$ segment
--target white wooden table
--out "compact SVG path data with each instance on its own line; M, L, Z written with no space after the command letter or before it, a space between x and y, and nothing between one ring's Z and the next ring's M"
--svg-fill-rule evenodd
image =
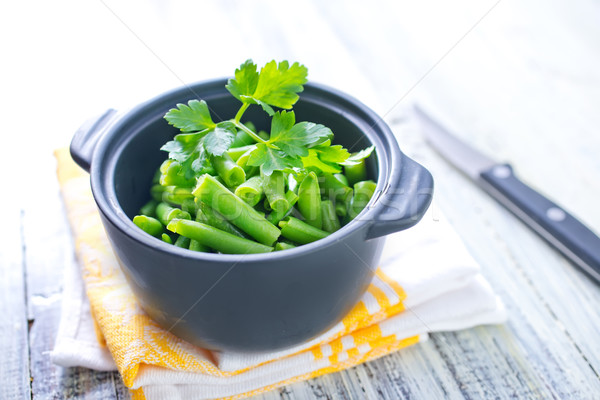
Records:
M261 396L266 399L345 398L600 398L600 288L434 153L423 141L423 136L405 111L412 102L420 101L460 135L496 158L512 162L520 176L581 218L598 233L600 227L600 2L589 0L561 2L502 0L498 1L416 2L379 1L239 2L57 0L50 2L4 2L0 7L0 104L2 112L2 228L0 239L0 398L65 398L112 399L129 397L117 373L100 373L81 368L65 369L52 365L47 354L52 347L60 311L62 271L73 259L73 249L54 173L52 149L66 145L81 121L108 107L125 108L181 84L230 74L246 57L262 63L271 59L297 60L308 66L311 80L331 85L359 98L385 118L396 133L402 149L428 167L436 178L436 196L428 218L448 217L509 309L508 324L432 336L430 341L348 370L285 387Z

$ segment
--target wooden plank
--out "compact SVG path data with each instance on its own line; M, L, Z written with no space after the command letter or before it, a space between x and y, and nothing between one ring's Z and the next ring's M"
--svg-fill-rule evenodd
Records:
M0 231L0 291L0 355L0 399L22 399L30 397L29 361L28 339L27 335L28 327L26 312L23 254L24 246L21 233L21 209L13 204L8 204L5 196L1 196L0 207L3 211L3 221L5 228Z

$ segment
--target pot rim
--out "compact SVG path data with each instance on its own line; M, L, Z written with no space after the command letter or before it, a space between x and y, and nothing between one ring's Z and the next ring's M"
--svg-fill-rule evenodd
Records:
M172 103L188 101L182 99L201 98L193 88L199 92L206 88L220 84L224 88L227 78L220 78L196 83L165 92L131 109L110 126L100 139L94 150L90 170L90 177L93 196L100 211L109 222L139 244L159 250L181 258L197 260L201 266L201 261L229 263L253 263L263 261L282 261L316 251L336 244L345 238L362 230L366 241L368 228L376 222L376 218L385 207L383 199L390 189L396 188L401 172L404 157L390 128L374 111L352 96L322 84L308 83L304 85L305 90L300 95L300 100L305 100L335 109L344 117L353 120L361 121L371 126L367 131L361 130L371 144L375 145L378 171L375 193L365 208L348 224L325 238L284 251L273 251L269 253L251 254L221 254L194 252L168 244L141 231L124 212L117 200L113 182L116 160L121 152L106 153L114 146L113 142L118 141L118 133L123 130L127 131L145 121L148 122L148 115L162 102L171 98L180 98ZM129 135L118 147L122 148L134 135ZM110 184L106 184L105 173L111 180ZM107 167L109 171L102 171L102 167Z

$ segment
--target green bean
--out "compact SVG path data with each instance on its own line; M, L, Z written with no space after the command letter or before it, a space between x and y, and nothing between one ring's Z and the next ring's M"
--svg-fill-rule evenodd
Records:
M244 154L249 151L255 150L256 146L254 145L245 145L247 146L237 147L233 147L228 150L227 153L232 159L232 160L236 161Z
M333 173L333 177L337 179L338 181L347 186L349 186L349 183L347 178L344 174L338 173L334 174Z
M265 195L272 210L283 212L289 209L289 204L285 196L285 185L286 187L285 177L282 171L273 171L271 175L263 177L263 187Z
M358 182L354 185L354 194L351 201L349 209L349 216L353 219L364 209L375 192L376 188L376 184L371 180L366 181L362 181Z
M160 221L152 217L144 215L136 215L133 219L134 224L147 233L153 236L158 237L162 234L163 230L163 226Z
M158 184L160 180L161 172L159 167L155 172L155 173L152 180L152 184Z
M234 187L242 183L246 180L245 172L243 168L236 164L228 154L225 153L221 156L217 156L213 157L213 165L218 175L222 178L226 185L230 187Z
M253 208L231 192L207 173L198 178L198 183L193 193L200 200L208 205L227 219L233 224L261 243L269 246L273 244L281 234L280 230L269 222Z
M235 138L231 146L234 147L240 147L248 145L255 143L254 139L252 137L242 130L239 130L237 133ZM247 128L249 123L245 123L245 124Z
M250 178L236 188L234 193L243 200L250 205L255 206L261 199L264 193L263 188L263 179L259 176L255 176Z
M296 246L292 244L285 242L277 242L275 246L275 251L279 251L284 250L295 248Z
M321 201L319 185L317 177L314 172L310 172L301 183L298 190L298 208L306 222L316 228L320 229L322 226L321 205Z
M359 181L363 181L367 179L367 174L365 161L363 159L354 165L344 166L345 175L348 181L349 185L353 185Z
M263 253L273 251L273 247L263 245L248 239L241 238L208 225L199 222L179 219L172 221L167 227L167 229L197 241L201 244L214 249L222 253L234 254Z
M190 239L189 249L193 251L204 252L208 252L211 250L206 246L202 245L201 243L196 240Z
M173 242L171 236L166 233L162 233L161 238L164 242L169 244L173 244Z
M188 212L191 216L195 216L197 213L198 208L195 202L195 197L194 199L193 195L191 199L186 199L182 202L181 207L182 210Z
M343 183L339 178L331 174L327 174L322 176L319 180L322 191L325 197L336 200L336 202L344 202L348 200L352 195L352 189L348 185ZM344 176L340 174L336 174L336 175Z
M140 208L139 214L144 215L151 217L153 217L157 214L155 214L156 207L158 203L156 200L152 199L149 201Z
M329 233L315 227L293 217L288 217L278 223L281 228L281 235L288 239L301 244L307 244L326 237L330 234Z
M187 179L182 171L181 163L173 160L167 160L171 163L164 163L161 167L161 175L159 181L160 184L164 186L171 186L175 185L181 187L192 187L196 184L194 179Z
M185 248L189 248L190 244L190 240L188 237L180 235L176 240L174 244L176 247Z
M188 187L166 186L162 194L162 200L171 204L175 205L180 206L187 200L192 200L193 202L194 197L192 194L192 188Z
M152 185L150 192L151 192L151 196L155 201L160 202L162 201L162 195L165 189L165 187L159 184L154 184L156 185Z
M336 202L335 206L335 210L336 214L340 217L345 217L347 214L347 204L344 202Z
M222 216L208 205L200 200L196 199L197 210L196 217L196 221L201 222L216 228L235 235L241 237L246 237L244 233L239 230Z
M322 212L323 230L330 233L337 231L341 226L332 201L330 200L323 200L321 203Z
M288 190L285 195L289 205L289 209L282 211L273 211L267 216L267 220L273 224L277 225L279 221L283 219L291 210L298 200L298 196L291 190Z
M262 130L261 130L257 133L259 137L260 137L264 140L268 141L270 138L270 136L266 131Z
M190 219L191 217L189 213L178 208L171 207L171 206L164 202L162 202L157 205L156 210L156 214L159 221L164 225L168 225L169 222L174 219Z

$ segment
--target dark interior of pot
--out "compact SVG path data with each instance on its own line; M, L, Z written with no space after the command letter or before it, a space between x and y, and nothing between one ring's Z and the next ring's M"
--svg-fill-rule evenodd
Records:
M116 161L114 179L115 194L122 209L130 219L137 214L141 206L149 200L151 183L154 172L167 157L167 153L159 149L179 132L167 123L162 117L168 108L153 116L147 116L147 121L131 128L121 146L121 153ZM310 101L303 101L302 97L294 107L297 122L308 121L322 124L331 128L335 135L334 144L341 144L353 153L372 145L371 141L363 134L362 129L372 129L362 121L352 121L351 117L332 110L328 110ZM224 94L204 97L213 113L213 120L217 121L232 118L241 104L225 91ZM270 130L269 116L258 106L251 106L244 115L243 121L252 121L258 129ZM377 157L374 153L367 161L369 179L377 180ZM176 106L172 104L169 108Z

